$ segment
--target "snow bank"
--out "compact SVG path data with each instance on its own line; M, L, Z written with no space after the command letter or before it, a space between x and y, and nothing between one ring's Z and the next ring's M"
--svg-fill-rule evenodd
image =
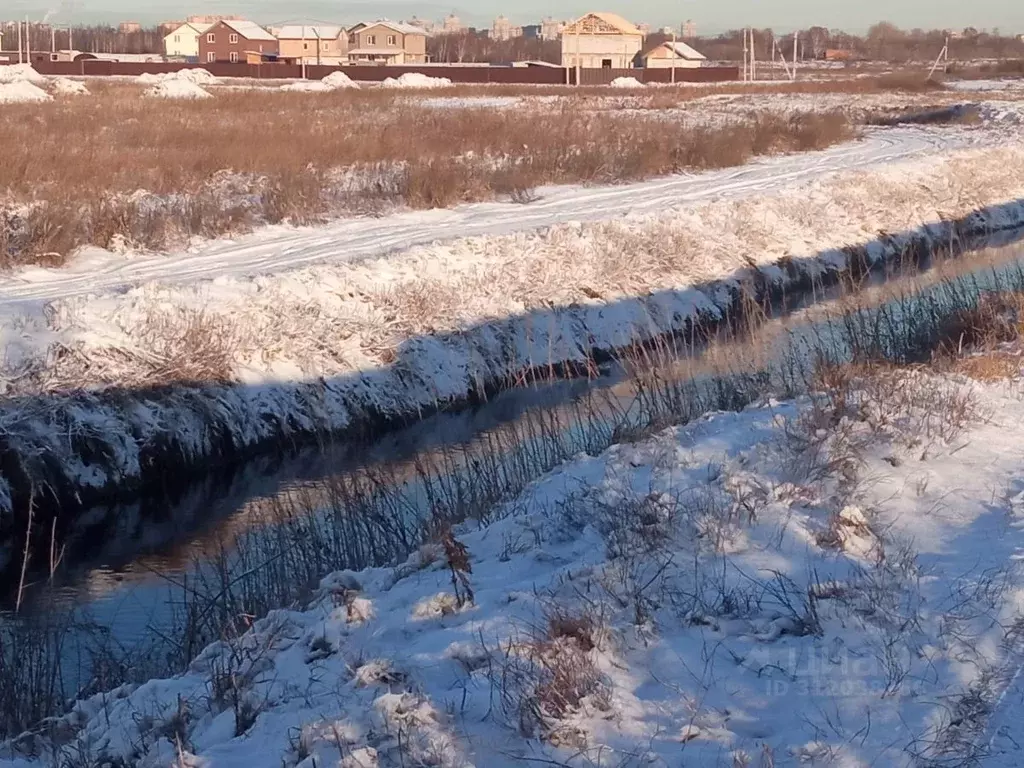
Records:
M302 92L321 93L334 91L334 89L320 81L310 80L304 80L286 84L280 87L280 91Z
M4 360L21 360L19 369L3 371L6 381L46 380L54 387L94 387L75 397L8 388L7 395L35 396L0 411L0 427L10 455L26 463L24 475L67 494L100 497L116 486L129 488L166 466L207 464L275 445L286 431L290 440L320 437L462 401L483 386L500 385L556 363L581 364L654 337L683 332L698 320L711 324L733 311L737 285L757 264L766 291L800 286L838 274L853 258L876 262L903 254L912 244L958 242L961 237L1024 224L1024 205L988 208L1024 198L1024 147L965 151L832 176L784 191L667 208L606 221L561 224L541 231L458 239L355 263L330 263L269 275L223 277L207 282L177 284L156 280L136 287L33 304L27 296L7 305L3 326L20 329L5 340ZM208 374L188 374L195 358L219 360L234 384L161 388L158 399L144 393L175 370L193 381ZM358 237L352 231L344 241L320 238L333 252ZM0 489L0 503L27 488ZM95 437L71 444L68 432ZM76 354L51 355L52 343ZM120 392L107 394L103 387L116 380Z
M611 81L610 86L614 88L623 88L627 89L634 88L641 88L645 87L644 84L635 78L631 77L618 77Z
M86 753L109 764L207 766L407 766L512 768L526 764L569 765L584 751L611 765L877 765L960 764L1014 671L1023 575L1013 564L1024 547L1020 497L992 493L1024 473L1024 456L1015 426L1024 420L1024 405L1011 386L986 385L974 392L947 380L907 373L884 386L913 395L883 400L850 392L851 414L806 399L755 405L568 462L475 521L454 528L472 597L459 599L443 548L427 544L397 567L337 572L323 579L307 609L273 611L239 640L211 645L180 676L95 695L20 744L27 748L22 768L69 762ZM959 419L942 407L969 397L998 419Z
M421 73L410 73L402 74L398 79L388 77L381 83L381 87L392 89L432 89L446 87L452 85L452 81L447 78L441 78L431 77Z
M26 81L36 83L45 82L46 78L40 74L29 64L16 64L12 65L0 65L0 83L8 83Z
M198 85L188 80L165 80L160 82L143 92L143 97L152 98L175 99L207 99L212 98L211 94Z
M285 91L321 93L345 89L359 89L359 85L353 81L344 72L333 72L321 80L303 80L281 86L280 90Z
M333 89L359 89L360 85L354 81L345 73L341 71L334 71L320 81Z
M36 103L52 101L52 96L28 80L21 80L4 83L0 83L0 103Z
M150 73L143 73L136 78L136 82L143 84L153 84L178 81L199 84L217 84L221 82L207 70L200 68L189 68L179 70L174 72L154 74Z
M89 91L87 87L83 82L61 77L56 79L52 83L52 89L54 93L61 95L89 95Z

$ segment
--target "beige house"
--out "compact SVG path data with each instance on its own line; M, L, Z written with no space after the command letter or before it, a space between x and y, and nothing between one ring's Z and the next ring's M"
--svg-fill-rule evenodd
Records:
M279 57L310 65L335 65L347 62L348 44L348 32L340 26L326 25L286 25L275 32L279 42Z
M568 68L587 68L624 69L633 67L636 59L642 48L643 34L639 28L617 14L605 12L592 12L566 25L562 32L562 66Z
M163 38L164 54L169 58L178 58L199 59L199 38L214 24L210 23L199 23L187 22L174 28Z
M349 29L347 58L350 64L405 65L426 63L426 33L420 28L407 24L383 20L360 23Z
M700 68L707 58L690 46L680 41L673 42L665 41L643 52L640 58L644 68Z

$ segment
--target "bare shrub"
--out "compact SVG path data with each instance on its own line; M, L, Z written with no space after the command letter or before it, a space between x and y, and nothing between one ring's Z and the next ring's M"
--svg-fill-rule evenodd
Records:
M594 617L560 614L525 641L510 641L493 652L488 674L501 711L509 723L525 736L539 736L554 743L572 742L578 735L565 728L563 721L572 714L586 708L604 712L610 708L610 691L604 676L597 668L592 657L597 630Z

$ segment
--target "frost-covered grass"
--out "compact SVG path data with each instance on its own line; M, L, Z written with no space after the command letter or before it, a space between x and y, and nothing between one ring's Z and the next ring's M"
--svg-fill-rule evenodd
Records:
M841 115L741 116L728 125L711 128L673 124L636 115L580 110L571 101L536 110L441 110L419 107L415 98L347 90L328 94L229 92L200 100L176 101L142 98L140 88L107 86L90 98L6 109L0 114L0 129L7 138L1 160L0 267L37 263L59 264L79 246L124 243L140 248L162 249L197 235L211 237L276 222L310 223L347 212L378 211L394 204L427 209L499 196L527 201L531 189L543 184L616 183L686 170L740 165L755 156L823 148L851 138L855 131Z
M689 423L711 409L739 410L763 397L818 391L827 393L824 410L848 410L854 389L878 407L871 429L887 429L900 420L910 398L939 410L925 419L945 439L976 412L975 403L943 385L932 373L989 382L1010 380L1020 374L1023 272L999 264L991 276L964 277L951 261L936 284L884 286L867 299L854 293L838 305L842 314L825 316L802 330L779 336L773 323L761 334L758 313L748 313L753 335L739 344L711 345L699 357L678 359L672 347L633 350L623 361L632 372L632 405L618 395L606 399L600 393L569 408L536 413L467 450L442 450L407 467L370 468L296 491L259 505L213 539L197 564L168 595L175 623L153 627L152 643L121 648L99 629L37 606L27 627L7 624L0 648L0 716L8 733L18 732L55 710L83 684L82 695L186 668L209 641L241 636L255 617L282 606L305 605L321 575L338 568L393 563L452 524L488 519L494 506L521 494L535 477L584 450L593 456L620 442L641 442L670 424ZM42 539L33 549L29 583L45 577L45 550L59 551L50 528L41 523ZM867 523L854 511L844 509L822 538L839 541ZM57 649L68 644L73 633L79 669L69 668ZM455 596L424 603L419 613L448 612ZM890 360L929 362L929 372L895 370ZM584 619L554 611L562 627ZM810 416L813 423L832 424L828 413ZM506 544L503 559L518 552L514 545Z
M303 610L275 610L243 634L205 648L181 676L121 687L76 703L72 711L4 745L3 757L16 766L111 763L253 766L517 765L536 761L558 765L655 764L797 765L824 761L849 765L959 764L981 757L986 721L1018 664L1023 579L1016 558L1023 544L1019 485L1024 456L1013 425L1024 418L1019 378L981 385L962 377L874 362L818 366L809 397L769 401L635 439L591 456L579 456L453 527L442 524L411 557L394 566L335 573L322 580Z
M608 222L561 225L540 232L462 239L360 264L333 263L282 274L179 285L151 283L130 290L53 302L43 313L10 315L5 327L8 393L15 396L0 413L3 443L12 462L0 482L0 508L17 512L7 530L22 531L27 504L34 493L48 494L68 509L118 490L132 491L162 475L159 466L199 467L286 442L361 431L385 418L402 418L463 401L469 396L563 370L588 370L596 357L728 319L742 290L764 294L817 284L845 270L900 257L909 246L925 247L1021 223L1020 198L1024 153L1004 148L963 153L829 178L776 196L715 202Z

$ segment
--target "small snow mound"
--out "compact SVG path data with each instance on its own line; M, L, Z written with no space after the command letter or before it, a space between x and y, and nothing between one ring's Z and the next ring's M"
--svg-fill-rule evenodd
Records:
M381 83L381 87L389 88L429 89L447 87L452 85L452 81L447 78L436 78L425 75L421 73L414 73L410 72L402 75L398 78L387 78Z
M202 68L181 69L172 75L172 78L198 84L218 84L219 80L208 71Z
M0 83L0 103L35 103L52 101L52 96L31 82L25 81L15 81L17 82Z
M152 98L177 99L205 99L212 98L211 94L196 84L185 80L165 80L148 89L143 93L143 97Z
M89 95L90 92L84 83L66 78L60 77L53 81L52 86L53 92L60 95Z
M10 83L26 81L36 83L45 82L45 77L34 70L30 64L18 64L14 65L0 65L0 83Z
M346 73L339 71L335 71L323 78L322 82L334 89L343 89L348 88L355 89L359 89L360 85L351 79Z
M618 77L611 81L610 86L614 88L641 88L645 87L644 84L635 78L631 77Z
M313 81L304 80L292 83L281 86L280 90L284 91L303 92L318 92L320 93L333 91L333 88L319 81Z
M158 74L146 73L141 74L136 78L136 82L149 85L167 82L187 82L195 84L217 84L221 82L207 70L200 68L193 68L179 70L175 72L162 73Z

